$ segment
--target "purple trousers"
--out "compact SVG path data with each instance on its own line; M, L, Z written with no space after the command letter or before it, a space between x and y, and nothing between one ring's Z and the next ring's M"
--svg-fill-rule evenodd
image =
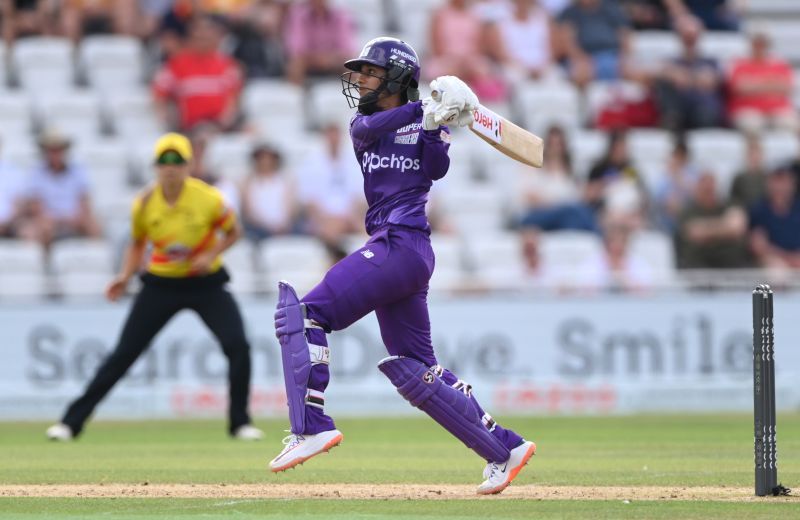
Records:
M328 271L323 280L302 299L307 308L307 316L328 331L342 330L372 311L376 313L383 341L389 354L413 358L430 367L438 364L433 350L427 302L428 283L433 272L435 260L428 233L400 226L389 226L377 231L363 247L337 263ZM314 434L336 428L333 421L321 408L306 406L305 434ZM323 393L329 382L329 366L322 364L312 366L309 388ZM492 431L510 450L522 443L522 438L513 431L495 425ZM308 329L307 334L309 343L328 346L325 334L321 329ZM445 369L441 377L451 386L459 378ZM483 411L478 404L481 416Z

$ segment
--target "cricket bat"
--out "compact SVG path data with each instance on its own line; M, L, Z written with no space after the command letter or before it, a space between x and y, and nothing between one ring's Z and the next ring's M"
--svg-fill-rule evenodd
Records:
M511 158L530 166L541 168L543 164L543 155L544 147L542 139L522 128L483 106L479 105L474 112L474 120L470 127L471 131L505 155Z

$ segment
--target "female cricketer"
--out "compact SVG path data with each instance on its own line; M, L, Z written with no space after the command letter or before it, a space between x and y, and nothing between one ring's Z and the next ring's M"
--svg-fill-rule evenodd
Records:
M237 304L224 285L229 279L220 255L242 235L235 214L225 205L221 192L199 180L189 177L193 151L189 141L184 135L169 133L157 140L154 160L158 180L135 199L132 209L132 240L126 251L121 273L107 286L106 297L113 302L123 294L131 277L139 271L148 241L153 245L147 269L141 277L143 287L136 297L115 349L104 361L83 394L70 404L61 421L47 430L47 436L54 440L69 440L80 434L92 411L149 345L153 338L175 314L184 309L194 310L217 338L229 363L229 434L235 438L245 440L259 440L264 434L252 425L247 409L251 371L250 347L245 335L243 323Z
M480 494L498 493L506 488L535 453L535 444L498 425L480 406L472 394L471 386L437 363L432 344L427 302L428 285L435 265L425 207L432 181L442 178L448 170L449 131L443 122L467 126L479 101L465 83L449 75L433 81L434 97L417 102L420 68L417 55L409 44L393 38L377 38L367 43L359 57L344 64L351 71L342 76L344 94L357 113L351 121L350 132L356 155L361 165L367 202L366 227L370 237L365 246L333 266L318 285L300 300L288 282L280 282L278 308L275 315L276 334L280 341L292 434L284 439L285 447L269 464L273 473L291 468L339 444L344 437L324 410L324 393L329 380L329 352L325 333L343 329L374 310L389 354L378 366L405 399L422 410L487 461L483 481L477 489Z

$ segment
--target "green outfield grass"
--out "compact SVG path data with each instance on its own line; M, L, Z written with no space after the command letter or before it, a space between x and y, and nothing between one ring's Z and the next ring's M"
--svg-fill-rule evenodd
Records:
M345 433L344 445L294 471L275 476L266 470L266 462L280 450L285 422L260 421L268 436L264 443L244 443L228 440L222 421L100 422L90 424L81 440L66 445L44 441L45 423L0 423L0 485L19 484L183 483L234 484L271 483L309 485L316 483L479 484L483 463L427 419L339 420L338 427ZM538 442L538 455L514 483L519 485L576 486L753 486L752 417L745 415L669 415L598 418L513 418L503 422ZM407 501L399 500L303 500L120 498L113 499L45 498L1 498L1 518L62 517L82 518L197 517L278 518L434 518L738 518L800 518L800 501L770 503L769 498L757 503L616 500L600 501L500 500ZM778 423L780 480L789 487L800 487L800 415L780 414Z

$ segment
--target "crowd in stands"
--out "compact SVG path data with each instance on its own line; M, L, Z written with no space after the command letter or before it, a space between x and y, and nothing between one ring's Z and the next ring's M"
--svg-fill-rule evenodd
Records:
M749 53L724 62L704 51L700 43L706 32L743 32L744 21L734 0L432 0L421 40L409 42L421 51L424 82L443 74L454 74L468 81L483 102L513 108L514 90L521 84L569 85L584 96L594 85L618 82L636 86L645 95L611 117L614 106L602 106L584 126L608 132L606 151L583 173L575 164L575 129L552 123L545 130L545 167L539 170L518 167L505 186L516 198L504 226L518 234L521 254L532 278L545 276L537 262L541 236L558 231L581 231L599 236L605 252L585 284L634 290L648 285L646 264L628 254L629 239L640 230L657 230L672 238L678 268L800 267L800 205L797 193L800 157L785 157L781 163L766 164L760 139L764 132L798 132L798 116L792 98L795 77L790 63L771 52L768 32L748 32ZM4 45L10 49L23 38L58 35L76 42L90 35L114 33L136 37L150 50L149 85L160 126L190 134L196 150L195 175L219 187L242 218L249 239L258 242L282 235L303 234L319 237L335 260L347 253L346 238L363 232L361 178L346 135L346 119L323 116L310 126L307 114L297 114L308 132L316 132L320 144L315 153L289 164L279 145L260 134L243 106L242 93L249 81L277 78L308 91L317 83L338 78L344 60L356 54L366 37L355 6L329 0L2 0ZM45 247L66 236L102 237L101 218L93 214L91 191L84 168L69 157L71 139L56 128L41 128L38 135L41 163L24 173L6 161L0 163L0 237L38 241ZM711 128L735 129L747 138L747 155L730 187L718 185L718 178L687 143L688 132ZM235 182L203 158L206 146L219 134L253 135L249 173ZM673 148L654 181L640 170L628 139L631 127L669 130ZM679 37L679 52L656 66L635 61L631 43L638 31L667 31ZM379 33L403 27L404 2L375 0L386 8ZM434 231L469 233L448 221L447 209L434 190L431 209ZM527 115L510 113L511 118L524 121Z

